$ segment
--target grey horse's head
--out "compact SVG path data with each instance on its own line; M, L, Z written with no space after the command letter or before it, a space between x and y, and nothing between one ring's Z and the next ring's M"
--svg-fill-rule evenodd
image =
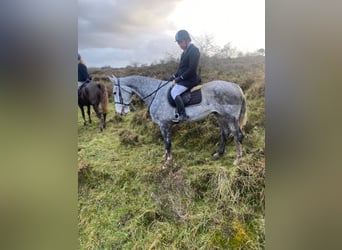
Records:
M113 75L111 76L113 77L108 77L113 84L113 90L114 102L116 110L117 113L122 115L126 114L130 112L130 107L129 107L131 100L132 95L132 91L128 89L125 87L121 86L120 81L120 80Z

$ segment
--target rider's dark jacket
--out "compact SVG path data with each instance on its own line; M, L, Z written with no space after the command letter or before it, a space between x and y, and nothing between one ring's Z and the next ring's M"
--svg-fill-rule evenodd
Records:
M179 77L179 79L177 83L186 87L189 89L199 84L200 83L200 79L197 73L198 63L199 65L200 54L199 50L196 46L191 43L190 43L187 48L183 51L178 69L174 75L175 77Z
M84 82L89 81L90 78L88 72L87 68L84 64L80 63L78 63L78 81L80 82Z

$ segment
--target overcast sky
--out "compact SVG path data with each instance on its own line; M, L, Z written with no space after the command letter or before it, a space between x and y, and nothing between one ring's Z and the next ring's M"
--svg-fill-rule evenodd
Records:
M191 36L197 38L209 35L214 39L215 45L222 46L229 43L240 51L247 52L253 52L261 48L265 48L265 0L169 0L165 1L157 0L78 0L79 11L78 16L78 44L79 52L86 63L90 67L100 67L104 66L121 67L136 64L149 64L164 59L169 55L179 56L182 52L174 40L175 33L180 29L187 29Z

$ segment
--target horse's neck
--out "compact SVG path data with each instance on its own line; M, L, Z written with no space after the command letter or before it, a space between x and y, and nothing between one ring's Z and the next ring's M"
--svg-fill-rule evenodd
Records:
M158 80L150 78L144 77L133 77L130 79L128 79L127 86L131 88L140 98L146 100L144 101L148 101L149 97L149 95L153 96L153 92L155 92L158 88L158 87L162 82L162 80Z

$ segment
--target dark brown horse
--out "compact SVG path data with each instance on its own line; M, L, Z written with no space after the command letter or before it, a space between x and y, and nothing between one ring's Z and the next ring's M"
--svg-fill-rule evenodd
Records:
M84 121L84 125L86 125L86 121L84 111L84 106L87 106L87 112L89 120L89 124L90 123L92 122L90 114L90 106L93 106L94 112L95 110L96 115L100 120L100 131L102 132L103 130L106 126L106 115L108 111L108 97L107 90L104 84L100 83L91 82L86 85L86 86L82 88L80 93L78 97L78 105L81 109L82 115ZM102 112L102 114L99 110L99 104L101 104Z

